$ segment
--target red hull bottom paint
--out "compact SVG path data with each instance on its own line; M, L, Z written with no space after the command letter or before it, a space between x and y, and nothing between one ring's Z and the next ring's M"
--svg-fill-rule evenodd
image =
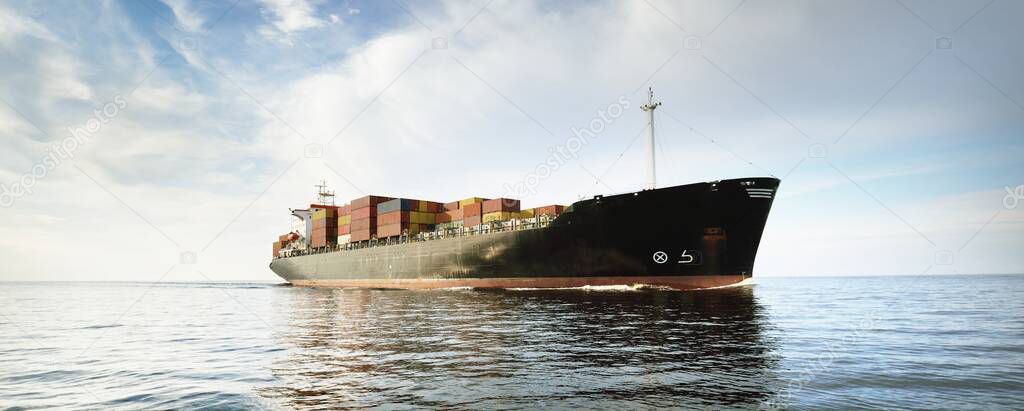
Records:
M690 290L726 286L738 283L749 277L741 275L716 275L714 276L619 276L597 277L552 277L473 279L401 279L389 280L385 279L335 280L295 280L291 283L296 286L313 287L385 288L402 289L425 289L467 287L478 288L566 288L588 286L634 285L638 284L668 287L678 290Z

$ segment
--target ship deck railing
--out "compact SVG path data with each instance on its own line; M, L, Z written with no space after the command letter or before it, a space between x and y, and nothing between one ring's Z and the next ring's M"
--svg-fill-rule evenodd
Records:
M402 235L380 239L373 238L368 240L315 248L296 248L282 250L280 258L295 257L300 256L362 249L367 248L398 245L445 239L482 235L494 233L537 229L547 227L555 220L555 216L545 215L528 218L487 222L475 227L456 227L440 229L434 231L411 234L403 233Z

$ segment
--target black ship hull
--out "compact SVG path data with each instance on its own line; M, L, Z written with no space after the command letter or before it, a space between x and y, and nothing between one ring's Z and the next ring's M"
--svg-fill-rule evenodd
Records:
M774 178L747 178L664 188L611 196L601 196L575 203L546 228L507 231L281 258L275 258L270 266L275 273L295 285L313 286L409 288L477 287L481 288L564 287L647 284L682 289L704 288L734 284L752 276L755 257L779 181Z

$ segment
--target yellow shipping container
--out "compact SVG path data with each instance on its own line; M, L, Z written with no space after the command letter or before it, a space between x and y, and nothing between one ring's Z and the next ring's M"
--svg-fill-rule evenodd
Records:
M530 208L532 209L523 210L519 212L519 214L518 218L522 219L526 218L530 218L534 217L534 209Z
M478 203L482 203L485 199L477 197L473 197L465 199L464 199L460 201L460 208L462 208L470 204Z
M344 225L349 225L351 222L351 214L347 215L339 216L338 220L339 226Z
M330 218L334 218L336 215L336 209L314 209L314 211L312 214L314 220L322 220Z
M501 211L488 213L483 214L482 222L487 223L487 222L502 221L506 221L517 217L518 212L512 212Z
M431 213L412 211L410 214L409 222L415 224L436 224L436 213Z

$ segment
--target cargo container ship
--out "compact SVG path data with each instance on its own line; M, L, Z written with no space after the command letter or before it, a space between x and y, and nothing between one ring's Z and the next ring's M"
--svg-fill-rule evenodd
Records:
M341 206L334 205L334 193L319 185L317 202L304 209L292 210L294 229L274 242L271 270L295 286L324 287L411 288L551 288L622 285L648 285L684 290L734 285L752 277L756 252L780 181L773 177L755 177L655 188L653 114L658 105L651 94L643 108L648 113L648 188L637 192L595 197L566 206L552 205L522 210L519 200L505 198L489 199L475 197L447 203L380 196L364 196Z

